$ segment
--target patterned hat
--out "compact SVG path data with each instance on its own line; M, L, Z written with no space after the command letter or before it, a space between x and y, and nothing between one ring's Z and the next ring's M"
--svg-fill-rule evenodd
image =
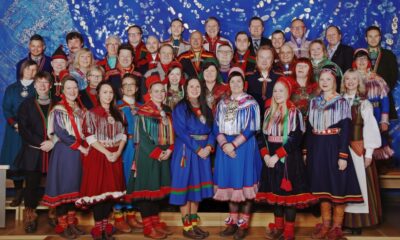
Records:
M67 56L63 49L63 45L60 45L55 51L52 56L52 60L57 59L64 59L64 60L68 61Z
M150 89L152 85L159 83L163 84L162 83L162 82L160 78L159 74L153 74L148 77L147 76L146 83L146 88L149 89Z

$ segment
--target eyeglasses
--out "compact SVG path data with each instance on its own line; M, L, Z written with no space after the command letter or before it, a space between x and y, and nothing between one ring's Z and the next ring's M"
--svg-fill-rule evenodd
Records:
M219 53L227 55L232 54L232 51L228 50L218 50L217 53Z
M128 33L128 36L134 36L141 35L141 33L139 32L135 33Z

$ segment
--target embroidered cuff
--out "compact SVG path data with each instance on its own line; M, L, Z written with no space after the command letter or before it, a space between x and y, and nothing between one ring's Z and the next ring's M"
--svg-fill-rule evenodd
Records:
M275 152L279 159L280 158L287 156L287 153L285 149L283 148L285 147L281 147L277 149L276 152Z
M207 143L206 147L210 147L210 152L213 153L215 152L215 149L212 145L208 144Z
M174 144L171 144L168 149L172 151L174 150Z
M349 154L345 153L340 152L339 155L339 159L347 160L348 159L348 155Z
M87 137L86 138L86 142L90 145L91 145L97 141L96 136L95 135L91 135Z
M160 156L162 152L162 151L163 150L158 147L157 147L150 153L149 157L154 159L158 160L158 159Z
M16 122L14 118L7 118L7 122L10 126L14 127L14 126Z
M235 149L248 140L247 139L243 134L241 134L239 135L231 142L235 148Z
M220 133L222 134L218 134L217 138L216 138L218 143L220 146L221 148L225 143L226 145L227 141L224 135L225 134Z
M265 147L263 147L260 151L261 156L264 158L264 156L269 154L269 152L267 148Z
M76 150L79 148L80 144L81 143L77 141L71 145L70 146L71 149Z

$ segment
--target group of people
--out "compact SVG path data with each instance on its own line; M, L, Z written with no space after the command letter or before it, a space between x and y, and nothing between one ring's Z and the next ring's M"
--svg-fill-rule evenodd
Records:
M290 24L290 40L286 41L284 31L275 30L270 39L263 37L264 23L260 17L250 18L249 33L243 31L236 33L234 45L220 34L220 24L217 18L211 17L205 21L205 35L198 30L191 32L189 42L183 40L184 23L178 18L170 23L171 37L162 43L156 36L148 36L145 44L141 27L133 24L125 31L129 41L123 44L118 36L108 36L105 44L107 53L104 59L96 61L90 49L85 48L82 34L71 31L66 37L69 55L59 46L51 57L44 55L45 41L39 34L32 35L29 44L29 55L17 64L17 81L9 86L4 94L3 109L7 121L5 139L1 153L1 164L10 164L8 176L14 180L16 195L11 205L17 206L24 200L24 227L27 234L37 230L37 205L42 204L50 208L49 217L56 233L67 239L73 239L85 233L77 225L76 209L92 209L95 223L90 233L94 239L112 239L116 229L122 232L143 232L144 236L154 239L163 239L174 232L159 218L161 200L168 198L171 205L179 206L182 217L183 236L192 239L205 239L210 233L199 227L198 204L204 199L211 198L229 203L229 214L225 221L226 227L219 236L243 240L248 234L254 202L267 203L273 206L274 222L268 225L266 239L295 239L296 210L320 203L322 221L311 235L313 239L343 239L343 226L353 233L360 233L362 228L379 224L382 218L378 179L375 160L390 158L393 154L388 137L389 120L397 116L390 93L397 79L397 61L393 53L380 47L381 31L377 26L369 26L364 33L369 47L355 50L341 43L341 29L333 25L324 30L328 46L321 39L307 41L305 22L295 18ZM39 193L40 183L43 176L47 178L44 196ZM141 221L136 218L136 211L140 211ZM108 221L112 212L114 223Z

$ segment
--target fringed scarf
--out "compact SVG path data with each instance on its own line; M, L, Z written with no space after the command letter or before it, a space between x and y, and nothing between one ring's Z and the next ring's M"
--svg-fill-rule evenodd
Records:
M110 122L110 115L106 112L104 108L98 106L93 109L89 112L86 113L85 120L85 126L86 124L85 132L89 135L94 135L97 141L108 146L114 145L120 141L123 140L123 136L125 132L123 125L121 122L115 120Z
M348 103L346 99L339 95L334 96L333 98L328 101L324 99L323 94L311 99L310 105L309 116L309 121L311 125L315 130L320 131L328 129L331 126L335 124L344 119L349 118L351 119L351 108Z
M226 98L218 103L216 117L217 124L218 124L220 133L231 135L236 135L240 134L243 130L249 127L251 131L258 131L260 128L260 112L259 107L257 103L249 94L244 93L235 99L231 99L231 97Z
M172 121L171 117L170 112L166 113L164 111L166 120L163 124L163 118L162 113L158 110L156 106L152 101L149 101L145 104L139 108L137 120L142 122L143 129L149 136L152 141L155 145L172 145L174 142L174 132L172 126ZM140 140L140 134L135 134L135 143L138 143ZM135 133L139 133L140 122L137 122L136 125Z
M367 98L370 99L380 99L388 96L389 89L385 81L374 73L369 72L365 76L364 81L366 92Z

